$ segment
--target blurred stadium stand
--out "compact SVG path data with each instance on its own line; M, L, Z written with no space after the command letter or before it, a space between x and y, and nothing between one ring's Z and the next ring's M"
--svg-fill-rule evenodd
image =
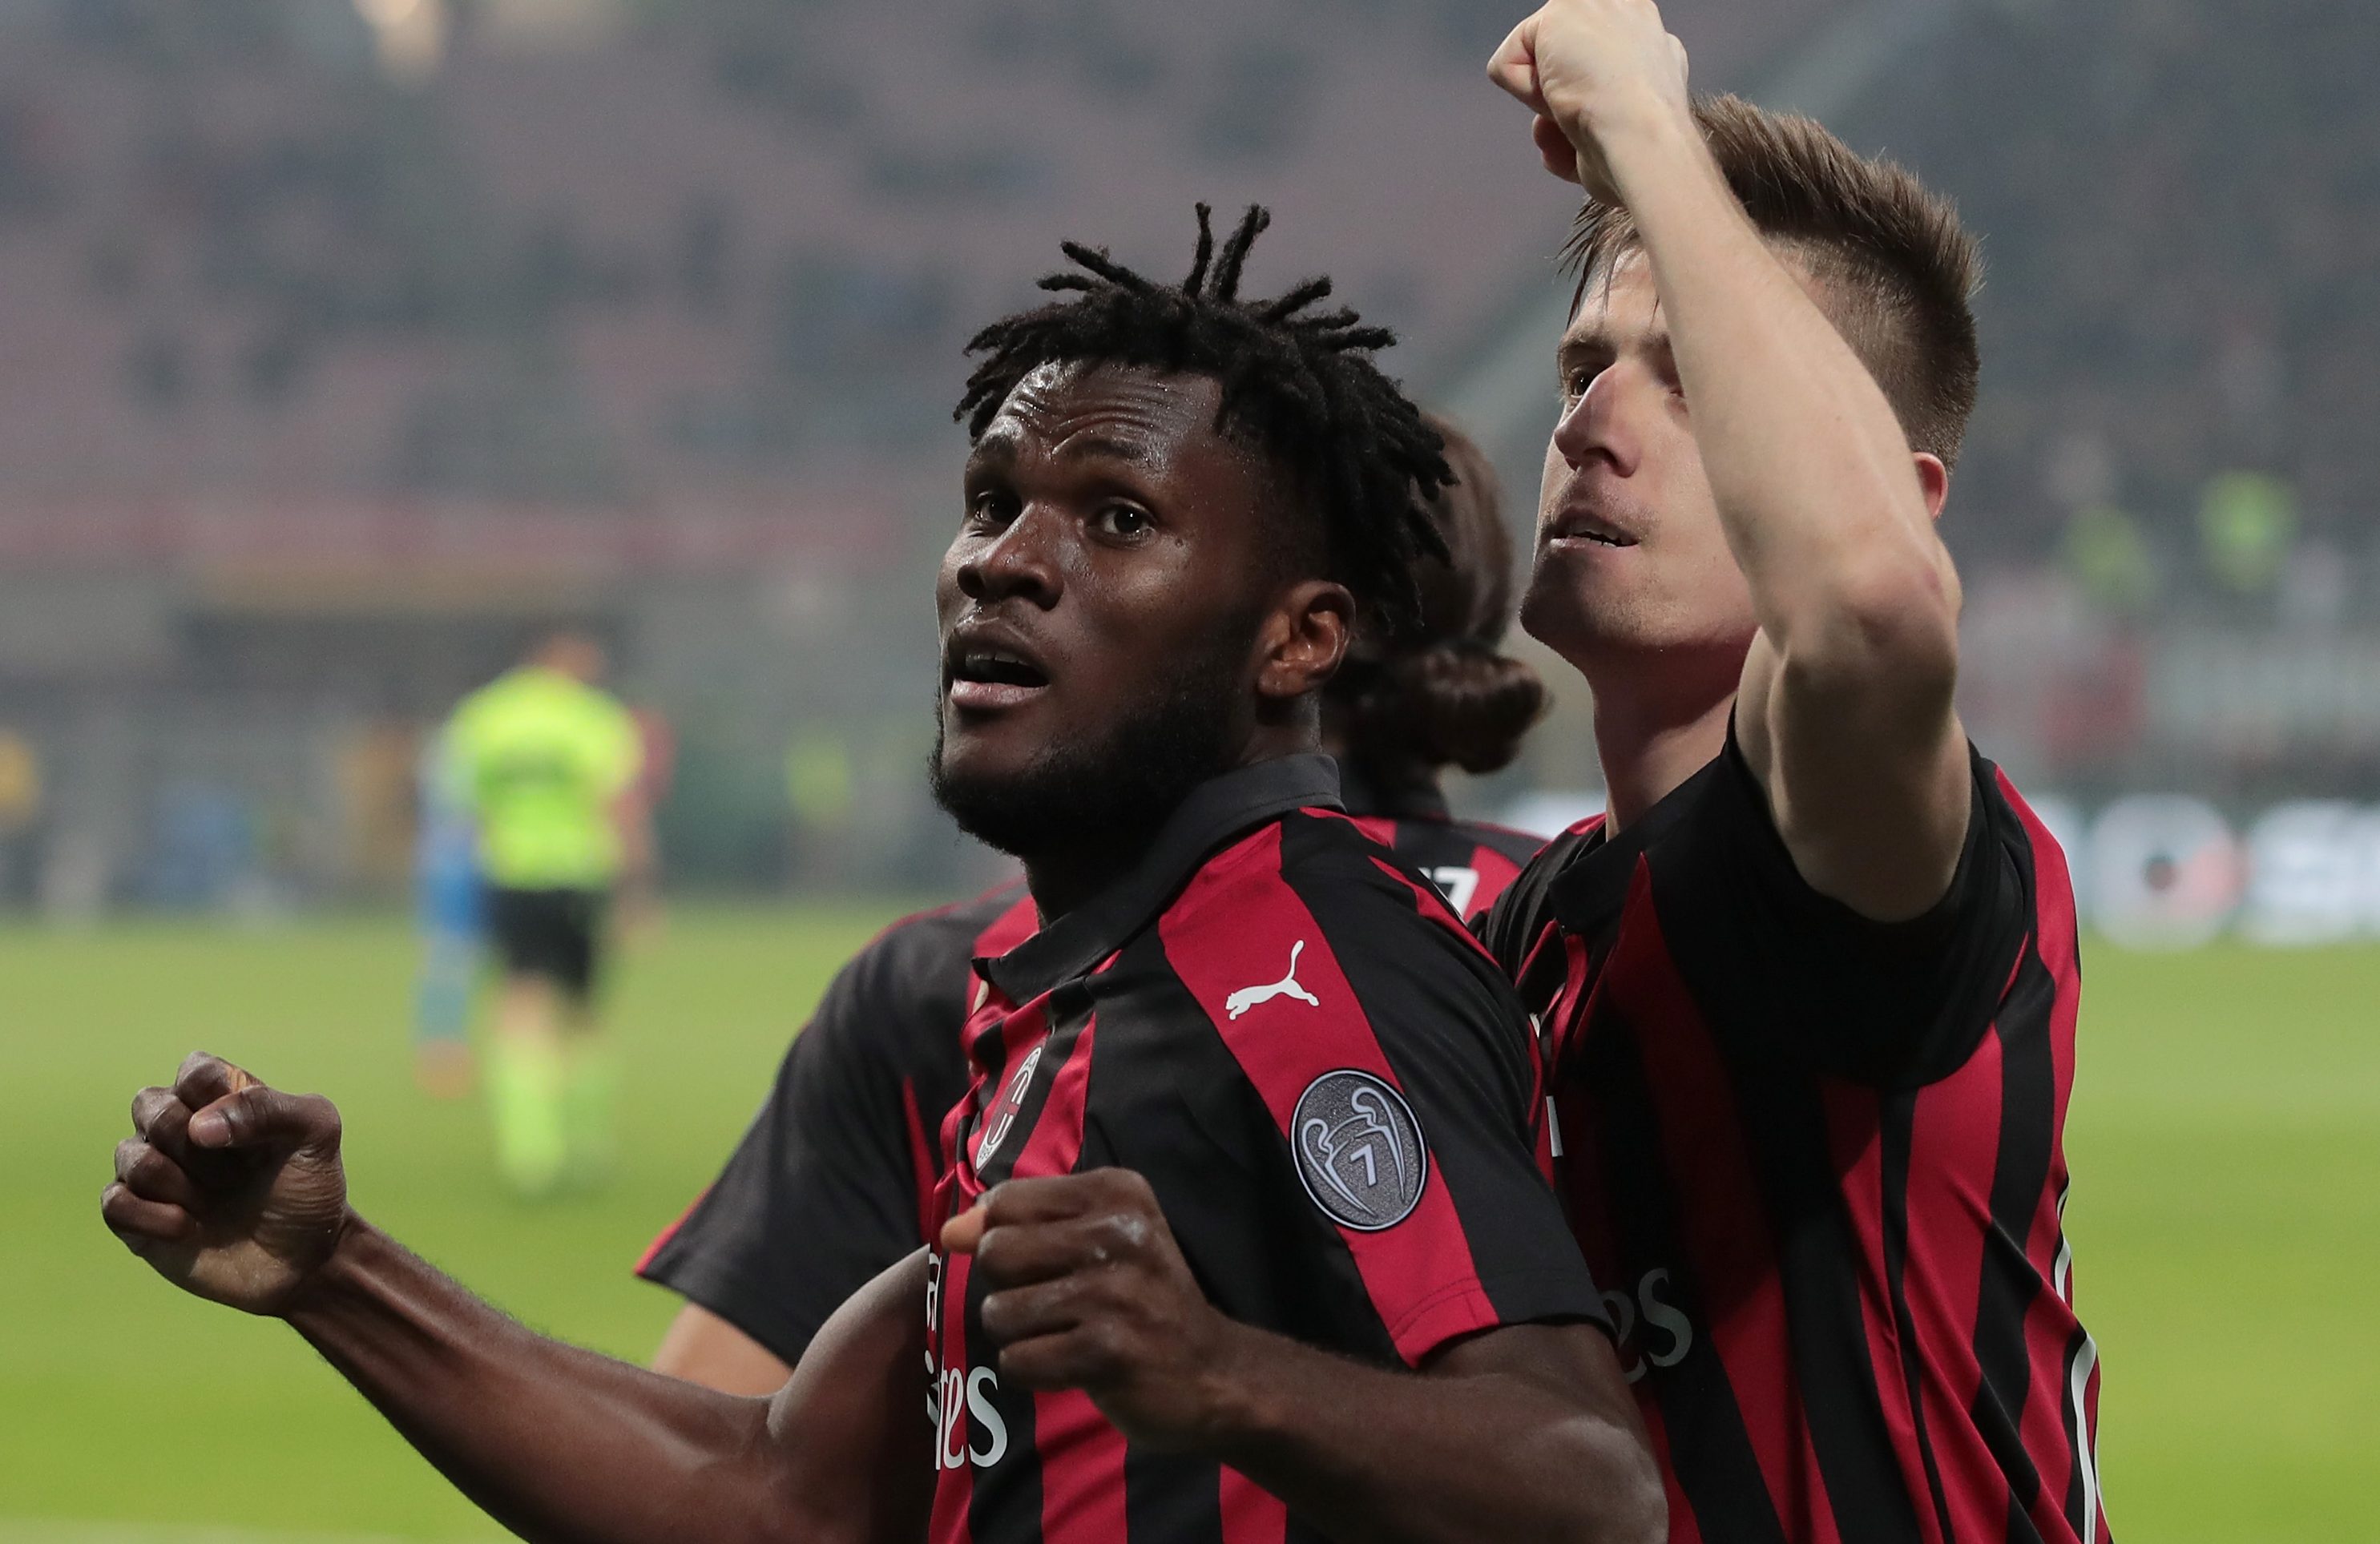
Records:
M929 565L947 529L960 437L948 422L970 327L1025 300L1067 235L1166 273L1186 264L1192 200L1276 206L1253 283L1269 288L1317 268L1405 334L1401 371L1483 428L1524 506L1552 411L1552 264L1568 213L1479 66L1519 7L1478 0L1216 0L1192 7L1080 0L24 0L0 9L0 739L37 771L29 815L0 800L0 895L74 912L125 901L281 903L385 892L402 879L413 751L419 731L542 625L578 620L616 642L627 692L675 722L682 760L663 833L682 880L947 886L970 861L924 800ZM2239 799L2380 789L2380 107L2362 79L2380 49L2380 11L2357 0L2278 0L2245 23L2175 0L1673 0L1701 83L1815 110L1862 147L1890 150L1957 196L1989 245L1985 395L1946 527L1970 577L1969 706L1980 738L2027 778L2088 797L2146 785ZM1580 778L1576 691L1540 750L1494 794Z

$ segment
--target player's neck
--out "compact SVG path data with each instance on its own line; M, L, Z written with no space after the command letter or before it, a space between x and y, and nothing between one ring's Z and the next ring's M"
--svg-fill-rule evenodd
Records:
M1608 792L1609 831L1617 831L1632 823L1723 751L1734 695L1731 679L1721 691L1646 690L1641 678L1633 689L1616 682L1593 681L1596 740Z
M1041 927L1046 927L1120 879L1137 861L1148 845L1146 833L1137 833L1132 838L1070 849L1063 853L1039 853L1023 856L1027 888L1033 899Z
M1141 809L1135 818L1095 831L1077 831L1064 846L1014 853L1025 867L1027 886L1044 927L1115 883L1137 865L1184 800L1205 780L1179 789L1179 797ZM1233 755L1212 772L1213 776L1318 749L1318 732L1310 708L1288 723L1257 725Z

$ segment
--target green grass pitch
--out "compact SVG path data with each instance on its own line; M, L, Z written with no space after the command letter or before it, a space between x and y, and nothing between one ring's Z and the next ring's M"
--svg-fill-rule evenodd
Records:
M633 1358L650 1355L675 1300L630 1278L632 1259L709 1178L759 1099L779 1052L832 971L891 908L685 912L620 974L613 1002L626 1065L623 1175L601 1198L524 1208L494 1190L478 1107L427 1102L411 1088L405 1027L412 945L396 919L311 922L267 931L158 923L81 933L0 930L0 1039L9 1075L0 1144L0 1541L107 1541L498 1538L285 1330L181 1298L125 1253L99 1224L95 1204L135 1087L164 1078L189 1048L212 1048L285 1086L331 1092L345 1109L356 1204L421 1252L538 1327ZM2380 949L2146 957L2096 946L2087 954L2080 1082L2069 1126L2077 1294L2106 1360L2102 1475L2118 1537L2165 1541L2380 1538L2380 1335L2362 1293L2380 1267Z

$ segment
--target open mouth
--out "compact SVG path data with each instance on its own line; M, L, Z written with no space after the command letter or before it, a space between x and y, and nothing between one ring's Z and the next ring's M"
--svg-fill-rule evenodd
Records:
M990 644L971 644L955 647L949 660L947 695L952 705L965 711L986 711L1018 706L1049 687L1049 675L1039 664L1015 650Z
M1047 675L1030 661L1002 650L987 648L964 650L955 663L953 672L953 681L1037 687L1049 684Z
M1567 543L1613 549L1630 548L1638 544L1638 539L1615 529L1584 513L1565 515L1555 523L1547 537L1550 544Z

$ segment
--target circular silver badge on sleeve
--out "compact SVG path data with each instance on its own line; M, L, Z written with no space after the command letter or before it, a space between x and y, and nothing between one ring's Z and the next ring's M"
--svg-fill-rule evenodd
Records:
M1317 1077L1299 1097L1289 1130L1300 1179L1314 1203L1342 1227L1366 1232L1385 1230L1403 1221L1419 1204L1427 1176L1427 1155L1417 1121L1399 1091L1378 1076L1359 1069L1338 1069Z

